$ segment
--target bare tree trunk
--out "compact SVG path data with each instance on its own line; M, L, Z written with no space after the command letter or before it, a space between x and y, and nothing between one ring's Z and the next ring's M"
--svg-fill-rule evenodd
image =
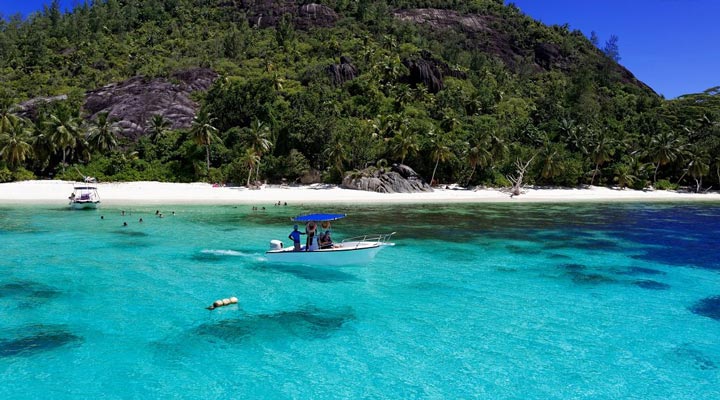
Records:
M207 166L206 172L207 176L209 176L210 162L210 149L209 145L210 144L206 145L206 168Z
M523 184L523 179L526 172L529 166L534 159L537 154L531 157L528 161L523 164L520 160L516 160L515 165L517 169L517 174L515 177L509 176L506 177L512 182L513 182L513 186L511 190L511 197L520 195Z
M686 175L688 171L689 170L685 170L679 179L678 178L677 184L680 185L680 183L682 180Z
M473 176L476 170L476 168L473 168L469 177L467 181L466 187L469 186Z
M660 166L660 163L658 162L655 169L654 174L653 187L655 187L657 182L657 173Z
M430 184L432 186L434 179L435 174L439 163L439 156L436 161L436 162L431 179Z
M596 175L599 171L599 164L596 164L596 166L593 173L591 180L591 186L594 185L594 180Z

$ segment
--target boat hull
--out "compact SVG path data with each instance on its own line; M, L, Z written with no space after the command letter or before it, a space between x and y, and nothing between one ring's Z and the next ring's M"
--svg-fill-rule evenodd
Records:
M322 249L311 251L293 251L293 247L267 251L265 255L268 261L274 263L288 263L314 265L327 265L331 266L354 265L366 264L372 261L379 251L391 243L365 243L360 242L356 243L343 243L342 247L330 249Z
M100 201L90 201L88 202L71 202L70 205L71 208L76 210L85 209L94 209L98 208Z

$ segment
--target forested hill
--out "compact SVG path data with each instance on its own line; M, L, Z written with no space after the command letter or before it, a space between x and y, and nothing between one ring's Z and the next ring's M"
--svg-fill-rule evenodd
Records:
M323 1L221 0L96 0L76 7L71 13L62 13L56 1L25 20L13 16L0 20L0 181L38 177L77 178L75 167L102 180L222 181L248 184L251 180L336 182L369 166L380 168L393 163L406 163L429 181L506 186L518 163L527 164L526 183L571 186L587 183L638 187L688 185L696 189L718 184L720 177L720 99L718 89L669 101L661 98L615 61L617 49L598 49L598 44L566 26L545 26L498 0L327 0Z

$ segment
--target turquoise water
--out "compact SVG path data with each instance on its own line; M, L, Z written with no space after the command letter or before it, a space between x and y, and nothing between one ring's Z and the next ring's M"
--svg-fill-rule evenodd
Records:
M265 398L304 398L711 399L720 399L720 204L639 204L338 206L328 208L272 207L254 213L249 206L161 206L165 218L154 217L157 206L117 208L81 212L49 207L0 206L0 399ZM364 233L397 231L396 246L382 251L371 265L342 267L270 265L262 257L270 239L287 239L293 215L316 211L349 213L349 218L334 224L335 240ZM207 311L214 299L237 296L240 304Z

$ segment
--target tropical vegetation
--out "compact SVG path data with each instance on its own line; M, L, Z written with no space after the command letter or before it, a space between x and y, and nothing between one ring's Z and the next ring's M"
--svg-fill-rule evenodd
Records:
M77 179L75 167L102 180L219 181L250 185L253 181L292 182L316 170L324 181L339 183L348 172L375 165L408 164L429 181L506 187L518 164L531 161L523 179L530 184L570 186L589 184L642 188L688 186L700 191L720 183L720 87L667 100L628 76L616 62L620 60L617 36L612 36L602 51L595 35L591 39L565 25L546 26L522 14L518 8L498 0L316 0L339 14L336 24L300 29L286 13L275 26L260 28L251 21L249 10L225 0L95 0L81 3L64 13L56 0L26 19L16 16L0 17L0 181L40 178ZM220 76L208 91L195 94L199 109L189 127L176 128L161 115L150 115L145 134L136 139L123 135L115 116L104 112L91 118L83 109L84 92L136 76L170 78L174 72L195 67L210 68ZM497 38L455 30L444 31L392 16L395 10L434 8L487 17L520 52L512 57L491 51ZM458 72L444 75L441 89L409 79L408 60L420 59L424 53ZM343 56L349 57L359 72L346 82L334 82L326 71ZM561 54L561 62L544 64L531 56L533 49L548 43ZM20 114L17 105L30 99L60 95L62 99L40 104L30 116Z

